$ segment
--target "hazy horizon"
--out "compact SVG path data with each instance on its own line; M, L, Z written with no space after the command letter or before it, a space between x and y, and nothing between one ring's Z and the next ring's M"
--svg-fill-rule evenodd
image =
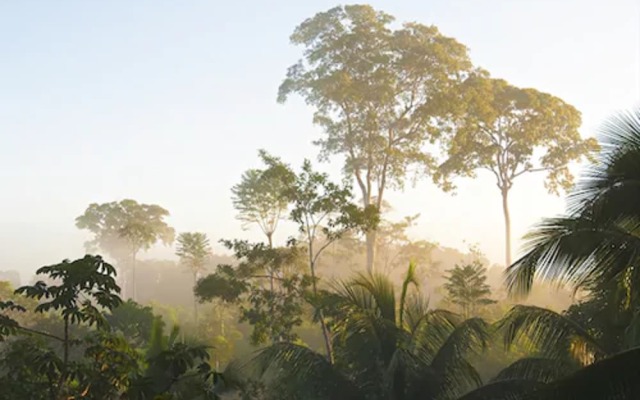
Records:
M90 203L130 199L161 205L172 213L168 221L178 232L199 231L207 233L220 253L219 238L261 238L255 230L243 232L231 204L230 191L244 170L258 165L257 151L263 147L297 168L305 157L338 178L341 163L317 163L318 148L310 143L322 134L311 122L311 112L298 97L284 105L276 104L277 89L290 65L300 57L302 51L289 43L288 37L299 22L340 3L325 1L224 2L124 2L94 3L71 1L63 2L7 2L0 5L0 48L5 56L0 71L5 77L0 94L0 184L5 194L0 201L1 237L0 270L19 270L24 282L37 267L82 255L87 234L75 228L74 220ZM439 0L428 2L404 1L369 1L371 5L396 17L398 22L413 21L436 25L442 33L468 45L472 62L515 85L534 88L558 96L583 112L582 136L592 136L603 119L619 110L632 108L640 98L640 7L632 0L596 1L494 1L487 3ZM457 196L443 193L427 179L387 197L396 218L421 213L412 236L462 249L475 242L493 263L503 263L503 222L499 194L490 176L481 173L476 180L458 180ZM563 211L564 199L546 194L541 175L516 180L511 197L514 253L528 227L544 217ZM170 257L174 250L158 247L147 256ZM276 240L282 240L293 231L280 230Z

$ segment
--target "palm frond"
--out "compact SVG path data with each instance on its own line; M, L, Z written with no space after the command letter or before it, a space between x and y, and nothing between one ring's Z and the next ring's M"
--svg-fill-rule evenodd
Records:
M640 110L614 116L604 126L600 136L601 150L594 161L586 169L568 199L568 215L562 218L548 219L538 226L526 237L525 255L508 268L507 283L512 293L527 294L535 276L563 284L570 284L574 286L587 285L595 282L602 283L621 277L630 265L636 265L640 259L640 204L636 201L640 196Z
M276 343L259 351L252 361L254 371L257 375L269 381L270 388L276 392L293 395L299 398L310 399L359 399L360 394L351 382L343 376L328 361L324 356L306 347L290 343Z
M585 329L568 318L551 310L535 306L515 305L497 325L498 330L502 332L505 347L508 348L525 337L529 345L529 351L540 351L550 357L560 359L564 358L574 350L581 350L581 357L591 358L593 356L597 358L606 355L606 351L599 344Z
M567 375L571 372L576 369L576 365L562 360L543 358L531 357L518 360L502 370L491 382L510 380L514 380L533 381L543 383L549 383Z
M459 394L458 391L479 386L482 384L481 378L475 369L467 360L470 355L477 353L485 348L489 339L489 327L486 322L479 318L473 318L465 321L458 325L455 329L448 337L436 354L431 364L434 370L441 374L444 378L445 385L443 389L450 392L450 396L455 394Z
M350 281L350 285L356 287L361 287L372 296L379 312L382 318L396 322L396 302L394 286L388 277L381 274L365 274L359 273Z
M440 388L438 395L438 399L454 399L469 391L482 386L483 382L477 370L466 360L459 360L453 364L449 365L441 376L442 385Z
M472 391L459 398L458 400L525 400L531 393L544 387L544 384L539 382L526 380L515 379L513 380L504 380L488 384Z
M411 260L406 275L403 281L401 295L400 299L399 316L399 326L403 326L404 321L405 307L406 300L409 287L412 284L417 287L418 283L416 276L416 264Z
M526 400L582 400L587 399L610 400L624 400L640 398L640 349L636 348L616 355L593 364L578 371L567 377L548 385L526 397Z
M220 374L221 378L216 384L216 393L220 394L223 393L235 390L240 389L245 385L247 379L251 378L250 372L248 370L246 364L238 360L231 360Z
M446 310L429 310L429 300L419 295L415 295L413 296L409 296L404 306L404 324L403 328L407 329L409 332L414 333L421 326L431 322L438 324L445 322L451 329L459 320L458 315Z
M640 237L635 234L626 226L619 221L604 224L591 218L579 216L546 219L525 236L525 254L506 270L506 284L511 293L517 295L528 294L536 278L562 285L567 284L576 287L588 285L593 283L610 281L623 275L626 269L640 261Z
M418 300L414 303L408 303L406 324L410 327L411 339L410 347L425 354L429 362L433 361L436 355L460 322L460 317L456 314L446 310L437 309L433 310L424 309L426 305Z
M609 119L602 127L600 135L601 150L597 157L597 161L586 168L574 191L570 195L568 199L569 210L570 214L582 214L587 211L600 221L615 219L626 216L632 216L636 217L640 215L640 206L634 199L640 198L640 109L633 112L621 113Z
M454 364L470 355L485 349L490 337L488 324L480 318L471 318L458 325L443 344L438 351L431 364L438 370L444 370L447 365Z

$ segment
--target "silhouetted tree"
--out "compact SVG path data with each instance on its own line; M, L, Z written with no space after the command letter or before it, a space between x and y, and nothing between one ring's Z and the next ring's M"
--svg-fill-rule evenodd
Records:
M445 276L446 282L444 286L447 292L447 300L460 307L462 314L465 318L476 316L477 307L495 303L496 301L491 299L491 288L486 282L486 268L478 261L472 263L463 265L457 265L452 269L445 271L449 274Z
M134 200L127 199L119 202L115 202L99 204L95 203L89 205L84 214L76 218L76 226L80 229L85 229L94 234L94 239L86 244L88 248L99 248L106 252L119 262L130 265L131 271L131 297L136 301L136 288L135 275L136 259L139 252L148 249L153 245L160 241L167 245L171 244L174 239L174 230L165 222L165 218L169 216L169 212L163 208L157 205L140 204Z
M200 273L204 271L207 263L211 255L211 249L207 235L199 232L186 232L180 234L177 239L178 245L176 254L180 259L180 263L185 267L189 269L193 276L193 282L194 290ZM194 317L197 323L198 316L197 309L197 300L194 292L194 298L193 302L194 312Z

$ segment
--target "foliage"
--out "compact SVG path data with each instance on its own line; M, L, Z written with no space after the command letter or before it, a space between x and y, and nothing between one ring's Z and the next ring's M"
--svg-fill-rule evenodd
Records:
M638 280L636 266L640 247L637 234L640 211L635 201L639 196L637 181L640 152L640 112L619 115L607 124L601 137L602 149L594 163L589 166L568 199L569 205L566 216L544 220L526 236L526 251L524 256L514 263L507 271L507 283L513 294L523 294L529 291L535 277L560 284L567 284L576 289L596 290L612 285L618 288L626 288L628 305L639 304L636 297L639 291L635 284Z
M199 274L205 271L205 267L211 255L211 250L208 239L206 234L198 232L186 232L180 234L177 239L178 243L178 247L175 254L180 258L180 263L185 267L189 269L193 276L193 286L196 286ZM197 299L194 292L193 306L194 308L194 317L197 322L198 316Z
M296 175L286 193L291 205L290 219L298 225L299 232L303 235L307 246L308 266L311 279L311 285L313 297L318 298L316 267L319 258L327 247L349 232L367 232L375 229L379 221L378 209L372 205L361 209L351 202L352 196L351 189L347 184L339 185L331 182L327 174L318 172L313 170L310 161L305 160L301 171ZM318 320L321 326L328 359L332 362L333 358L331 335L324 319L322 305L317 310ZM323 243L317 248L315 246L318 239L323 239Z
M129 342L136 345L144 345L150 340L153 324L159 317L155 315L151 307L147 306L143 306L131 300L127 300L111 310L105 317L111 329L122 333Z
M156 242L161 241L166 244L173 242L174 230L165 223L164 219L169 216L169 212L163 208L157 205L140 204L134 200L125 199L119 202L113 202L100 204L94 203L90 204L83 214L76 218L76 226L80 229L85 229L94 234L94 239L86 244L91 249L98 247L118 260L126 260L131 253L147 249Z
M469 75L460 86L451 103L458 105L455 109L450 107L443 111L445 125L453 121L445 146L448 158L440 167L437 180L446 186L451 186L447 177L453 174L473 177L478 169L491 171L502 194L506 229L506 266L511 265L510 242L510 219L507 198L516 178L529 172L547 171L546 186L551 193L558 193L559 189L568 190L574 182L568 167L570 162L579 160L598 148L594 139L581 139L578 129L581 122L580 114L575 108L556 97L533 89L523 89L510 85L505 80L488 78L483 71Z
M87 255L83 258L40 268L36 273L46 275L51 284L39 281L33 285L20 287L15 293L38 301L32 312L60 315L63 328L62 336L24 326L9 316L8 311L27 311L12 300L2 301L2 334L12 336L0 349L0 399L23 400L55 400L63 398L110 399L122 398L135 399L161 398L166 399L190 398L215 399L216 382L220 375L212 371L207 362L209 356L205 348L176 341L176 335L165 341L161 333L163 324L159 318L155 318L151 330L149 351L144 357L123 334L136 329L145 329L145 318L151 314L148 310L128 301L124 306L118 294L120 289L115 282L115 269L100 257ZM86 326L83 336L73 336L72 324ZM116 322L117 328L110 327L109 320Z
M169 216L169 212L163 208L157 205L140 204L134 200L126 199L119 202L113 202L100 204L94 203L90 204L83 214L76 218L76 226L80 229L89 230L94 236L93 240L86 243L87 248L93 250L98 248L106 252L119 262L129 266L131 270L131 282L132 298L136 301L135 267L137 254L142 250L146 250L156 243L160 241L167 245L172 243L174 239L174 230L165 222L165 218Z
M209 240L206 234L198 232L186 232L180 234L177 239L178 245L176 252L176 254L180 259L181 264L189 269L193 273L195 277L204 270L209 257L211 253L211 249L209 244Z
M377 231L377 236L376 254L378 255L376 265L376 269L387 273L398 267L407 265L412 259L420 264L428 264L429 251L425 251L420 260L415 260L415 254L408 254L411 246L413 243L407 235L407 230L415 225L415 221L419 218L419 214L406 217L399 221L391 221L381 218Z
M478 307L495 303L495 300L490 299L491 292L491 288L486 282L486 269L480 262L476 261L472 263L463 265L457 265L452 269L445 271L449 274L446 276L447 282L443 285L448 294L447 299L452 303L460 307L463 316L466 318L476 315Z
M402 187L409 165L418 164L421 171L432 171L435 165L434 156L426 150L426 145L433 142L440 134L440 129L431 124L436 99L441 98L440 93L451 90L471 67L465 46L453 39L442 35L436 27L407 22L400 29L392 30L394 18L367 5L348 5L338 7L319 13L300 24L291 36L291 42L304 47L304 58L288 69L287 77L280 86L278 100L284 102L292 94L299 94L314 110L314 122L323 128L324 137L316 142L321 148L321 155L325 158L335 154L345 157L344 173L355 179L362 194L365 207L371 205L381 208L385 190L391 186ZM373 250L375 235L373 230L367 238L369 271L373 266Z
M530 380L507 379L498 381L474 391L461 398L460 400L577 400L587 399L610 400L620 400L638 398L640 394L640 386L637 379L637 373L640 357L640 350L636 349L621 353L577 371L568 376L546 384Z
M504 335L504 343L507 348L519 340L526 338L533 350L538 349L545 357L566 361L571 359L580 364L588 364L609 354L609 353L585 328L563 315L540 307L532 306L516 305L498 324Z
M269 347L257 355L255 362L263 379L286 397L310 399L429 399L444 396L452 398L470 384L471 388L478 384L477 373L466 360L468 356L485 345L488 338L486 323L476 318L460 322L455 314L441 310L429 310L425 301L410 291L416 284L414 267L409 268L397 303L394 287L388 279L380 275L361 274L346 282L336 283L334 291L326 293L327 309L332 318L334 332L335 363L331 364L327 359L305 347L288 343L280 343Z
M296 247L270 247L261 243L255 244L237 240L222 242L234 253L238 263L235 267L230 265L219 265L215 273L199 280L195 292L202 302L217 299L238 305L241 313L240 322L248 321L253 327L251 341L255 344L261 344L269 341L294 340L298 337L292 330L302 323L301 315L303 311L304 291L310 284L310 279L299 272L300 252ZM277 287L271 288L265 285L272 276L276 277Z
M257 224L261 230L266 235L270 246L275 231L287 208L288 202L286 194L286 189L292 178L292 174L288 167L277 158L270 155L263 149L258 153L266 169L251 169L244 172L240 182L232 188L232 202L238 213L238 219L248 224Z

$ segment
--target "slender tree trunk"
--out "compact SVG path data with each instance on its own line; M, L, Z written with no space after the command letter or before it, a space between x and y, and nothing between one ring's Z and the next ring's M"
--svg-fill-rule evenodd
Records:
M63 361L65 372L66 372L69 356L69 324L68 317L64 317L64 333L63 354Z
M374 229L366 233L366 264L367 272L372 273L375 271L375 258L376 254L375 249L376 245L377 233Z
M136 279L136 251L132 252L132 260L131 258L132 266L132 277L131 284L132 292L131 290L132 295L131 297L135 303L137 300Z
M373 273L375 269L375 253L377 234L376 230L371 230L365 233L366 251L366 269L368 273ZM366 209L371 203L371 195L369 190L363 190L363 205Z
M509 209L508 202L508 198L509 188L501 188L502 199L502 203L504 219L505 227L505 263L506 267L510 267L512 263L511 248L511 225Z
M319 313L320 321L324 342L328 360L330 364L334 364L333 350L331 336L325 320L324 315L322 308L320 308ZM312 286L314 297L317 297L317 289L314 260L313 249L313 244L310 238L309 245L309 263L312 280Z
M63 362L62 369L58 383L58 386L53 397L59 397L63 391L63 388L66 382L68 375L69 348L69 322L68 317L64 317L63 352Z
M272 295L273 296L275 290L274 279L274 272L271 268L267 271L269 278L269 288ZM273 249L273 243L272 232L267 232L266 235L267 236L269 249ZM280 335L272 331L272 339L271 337L272 342L280 342ZM274 312L274 306L272 301L270 308L272 316Z
M193 295L194 317L195 323L197 328L198 319L198 315L197 298L195 292L195 288L197 284L197 272L194 272L193 275L194 284L192 293Z

